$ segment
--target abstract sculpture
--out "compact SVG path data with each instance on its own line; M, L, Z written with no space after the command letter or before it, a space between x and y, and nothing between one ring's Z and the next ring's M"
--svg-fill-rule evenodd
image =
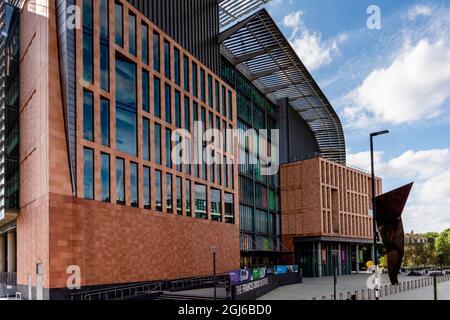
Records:
M398 284L398 275L404 255L404 231L401 217L411 190L414 183L409 184L394 190L376 197L376 221L381 237L386 249L387 256L388 272L391 283L394 285Z

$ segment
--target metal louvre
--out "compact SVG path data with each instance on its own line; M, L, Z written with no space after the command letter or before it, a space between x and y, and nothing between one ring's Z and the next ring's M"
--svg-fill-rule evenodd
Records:
M222 54L253 82L264 94L276 104L283 98L288 98L291 106L298 111L302 118L308 123L316 138L322 156L342 164L346 164L346 157L345 140L342 125L338 116L321 90L278 27L265 9L261 10L224 31L219 36Z
M249 14L253 12L262 6L272 1L273 0L219 0L219 12L220 28L222 29L231 24L235 22L244 16Z

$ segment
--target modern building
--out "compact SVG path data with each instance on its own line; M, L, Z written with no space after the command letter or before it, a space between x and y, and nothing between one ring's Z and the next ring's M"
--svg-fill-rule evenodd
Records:
M15 285L25 299L53 299L68 298L81 290L68 290L68 279L81 281L82 291L99 290L117 285L205 276L212 274L212 251L217 254L217 272L222 273L244 266L272 265L284 262L295 254L295 247L283 239L286 234L282 201L283 180L278 172L270 176L262 173L267 164L258 151L262 148L247 131L254 128L267 146L278 145L278 152L269 155L274 163L286 164L320 155L339 166L345 165L345 140L340 120L329 102L266 10L261 8L268 0L148 0L7 0L0 3L0 117L0 171L0 282ZM240 129L236 134L207 142L194 134L213 128L222 131ZM185 143L181 155L190 160L186 165L173 162L174 146L181 141ZM279 143L261 133L259 129L279 129ZM223 162L206 163L196 151Z
M432 243L432 239L427 237L424 235L415 233L414 231L409 232L411 233L406 233L405 236L405 244L414 246L416 244L421 244Z
M371 175L360 170L351 168L319 157L283 165L281 169L281 186L283 234L283 243L295 252L295 262L301 266L304 276L310 277L317 276L332 276L336 267L337 275L356 273L367 269L366 262L374 261L373 250L373 233ZM377 177L375 185L376 196L381 194L382 182Z

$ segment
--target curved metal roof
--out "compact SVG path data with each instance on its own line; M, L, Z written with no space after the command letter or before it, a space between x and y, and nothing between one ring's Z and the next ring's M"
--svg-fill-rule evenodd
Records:
M220 28L222 29L237 21L239 19L253 12L259 8L272 1L273 0L219 0L219 14Z
M254 14L224 31L220 34L219 39L222 54L242 72L270 99L275 103L281 98L288 98L291 105L309 125L315 136L322 156L342 164L346 163L346 155L345 140L342 125L337 114L326 97L269 14L264 8Z

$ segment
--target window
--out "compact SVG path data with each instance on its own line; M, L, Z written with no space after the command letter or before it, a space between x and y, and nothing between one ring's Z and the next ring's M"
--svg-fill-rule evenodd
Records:
M208 75L208 103L210 107L213 107L213 80L211 75Z
M168 168L172 168L172 160L171 156L172 148L171 137L172 133L171 130L166 128L165 133L165 147L166 167Z
M160 39L159 34L155 32L154 34L153 32L153 67L155 71L160 72L161 68L160 55Z
M125 172L124 164L124 160L120 158L116 158L116 198L117 204L124 205L125 205L125 187L124 170Z
M225 116L226 116L226 107L227 109L226 100L226 90L225 86L222 86L222 115Z
M183 70L184 80L184 90L188 92L190 91L189 72L189 59L185 54L183 57L183 64L184 72Z
M143 171L143 186L144 204L144 208L147 209L151 209L151 198L150 187L151 183L150 168L144 166Z
M116 103L117 107L116 114L116 142L118 150L135 156L137 155L137 125L136 102L136 66L133 64L117 58L116 65Z
M150 120L144 117L143 120L143 156L144 160L149 161L150 161Z
M93 83L93 29L93 0L83 0L83 78L86 82Z
M230 90L228 93L228 117L232 122L233 118L233 108L232 93Z
M161 171L157 170L155 172L155 209L158 211L162 211L162 180L161 182L162 176Z
M131 202L131 206L134 207L138 207L138 165L135 163L131 162L130 165L130 184Z
M149 92L149 74L147 71L143 70L142 73L142 108L145 112L149 112L150 101Z
M93 95L92 93L88 91L84 91L83 100L83 136L85 140L94 141L94 123L93 119L94 115L93 102Z
M160 79L155 77L154 80L154 116L160 118L161 118L161 84Z
M177 90L175 90L175 124L177 128L181 128L181 96L179 91Z
M201 219L208 219L207 210L207 203L206 186L204 185L199 184L195 184L195 217Z
M166 84L165 87L165 120L167 123L171 123L172 119L171 111L171 89L170 85Z
M184 128L189 131L190 131L190 100L188 96L185 96L184 99Z
M177 213L178 215L182 215L182 181L181 177L176 177L176 195Z
M170 62L171 64L170 49L170 43L166 41L164 41L164 74L167 79L171 79L171 69Z
M199 154L199 139L194 136L194 175L197 177L199 177L199 163L200 159ZM193 104L193 114L194 126L198 125L197 123L199 119L198 118L198 105L195 101Z
M109 91L109 19L108 15L109 11L108 4L109 0L101 0L100 5L100 75L101 89L105 91Z
M142 24L141 27L141 56L142 60L145 64L149 64L149 60L148 41L148 27L146 24Z
M176 48L174 50L174 79L176 84L179 85L180 85L181 81L180 72L180 50Z
M93 200L94 198L94 152L92 149L84 148L84 198L86 199Z
M168 213L172 213L173 212L172 195L172 175L168 173L166 175L166 209Z
M116 3L115 6L115 38L116 44L122 47L123 47L123 8L121 4Z
M198 97L198 72L197 65L196 63L192 63L192 77L193 95L196 97Z
M220 113L220 88L219 81L217 80L215 80L215 103L216 111Z
M110 202L110 156L107 154L102 153L101 156L101 201L104 202Z
M155 123L155 132L154 136L155 142L155 162L158 164L162 164L161 155L161 127L159 124Z
M190 168L191 160L191 141L189 138L185 137L185 150L186 154L185 155L185 159L187 159L187 161L185 164L185 173L187 174L191 174L191 166Z
M226 156L223 156L223 162L222 166L221 166L224 171L223 172L223 186L228 186L227 178L227 174L226 170L227 166L227 160Z
M101 99L100 104L100 126L101 144L104 146L109 147L110 143L110 120L109 101L105 99Z
M205 79L205 71L202 69L201 68L200 75L200 82L201 100L204 102L206 102L206 96Z
M222 211L221 196L221 191L217 189L212 188L210 192L211 192L211 220L216 221L222 221L222 217L221 215Z
M133 14L129 14L128 19L128 25L129 47L129 51L132 55L136 56L136 16Z
M188 216L192 216L191 209L191 182L190 180L186 180L185 190L186 206L186 215Z
M202 179L205 179L206 181L206 166L207 164L204 158L203 158L206 153L206 145L207 145L206 141L203 141L202 144L202 151L200 157L202 157L202 159L200 160L202 164ZM203 131L205 131L206 127L206 110L203 106L201 109L201 121L203 125Z

